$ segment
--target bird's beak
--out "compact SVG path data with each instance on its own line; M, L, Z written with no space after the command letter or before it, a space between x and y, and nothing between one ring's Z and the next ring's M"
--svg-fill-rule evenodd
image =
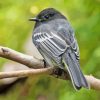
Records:
M36 18L29 18L29 21L39 21L39 19L35 17Z

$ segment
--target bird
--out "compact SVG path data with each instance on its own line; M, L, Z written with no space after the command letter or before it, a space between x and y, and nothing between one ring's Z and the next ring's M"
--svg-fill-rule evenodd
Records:
M46 63L52 67L56 67L61 69L66 72L68 72L74 88L76 89L74 90L79 90L83 87L84 88L89 89L89 85L87 81L80 68L80 62L79 64L80 58L80 54L78 44L75 35L75 33L67 18L57 10L54 8L47 8L43 10L34 18L35 17L33 17L28 20L36 22L35 23L33 30L32 36L32 40L38 50L43 57Z

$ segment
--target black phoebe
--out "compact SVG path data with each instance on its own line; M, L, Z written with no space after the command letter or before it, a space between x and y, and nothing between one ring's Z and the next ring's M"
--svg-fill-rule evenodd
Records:
M68 71L70 76L74 87L77 90L81 89L82 87L89 88L89 86L85 78L80 69L79 58L79 48L75 37L74 32L68 21L64 15L63 15L58 11L53 8L48 8L46 9L45 9L38 14L36 18L30 18L30 21L36 21L35 28L34 26L33 37L32 35L33 42L36 46L39 51L45 60L47 64L48 64L53 67L56 66L57 66L67 72L68 69Z

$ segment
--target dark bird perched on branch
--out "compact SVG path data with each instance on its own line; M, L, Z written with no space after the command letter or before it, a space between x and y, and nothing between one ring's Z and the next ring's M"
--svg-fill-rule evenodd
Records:
M56 66L57 66L67 72L68 71L74 87L77 90L81 89L82 87L89 88L89 86L85 78L80 69L79 58L79 50L77 42L75 37L74 32L68 21L64 15L63 15L58 11L52 8L49 8L45 9L38 14L36 18L30 18L30 21L36 21L36 23L33 32L33 37L32 35L33 42L36 46L39 51L44 58L47 64L48 64L53 67Z

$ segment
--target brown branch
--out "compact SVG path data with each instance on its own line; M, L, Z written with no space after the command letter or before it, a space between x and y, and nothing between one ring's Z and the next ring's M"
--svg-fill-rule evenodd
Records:
M36 59L35 57L23 54L24 53L20 53L16 51L9 48L0 46L0 57L6 58L10 60L12 60L27 66L31 68L38 69L39 68L43 68L44 66L43 60Z
M35 75L33 76L42 75L48 75L52 74L54 68L50 67L49 68L37 69L32 69L19 71L5 72L0 72L0 79L6 78L19 77L26 77L31 76ZM90 85L90 88L97 90L100 90L100 80L95 78L96 77L94 77L90 75L90 76L85 75L85 76L87 80Z
M0 72L0 79L6 78L19 77L25 77L35 75L33 76L38 75L43 75L47 74L45 75L49 74L48 75L52 73L53 69L54 68L49 67L51 68L38 69L31 69L18 71L6 72Z
M100 79L98 79L91 75L85 75L85 76L87 80L90 85L90 88L97 90L100 90Z
M24 77L32 75L51 75L55 76L57 74L54 72L59 70L57 69L55 69L51 67L47 68L44 68L44 64L43 60L35 59L37 58L27 55L23 54L13 50L6 47L4 47L0 46L0 57L7 58L7 59L12 60L25 65L31 68L28 70L15 71L11 72L0 72L0 79L4 78L19 77ZM95 78L96 77L91 76L87 76L87 75L85 76L90 85L91 88L96 90L100 90L100 80ZM57 77L65 80L69 79L68 78L68 75L64 72L60 75L62 76ZM35 69L30 69L33 68ZM41 68L43 69L38 69Z

